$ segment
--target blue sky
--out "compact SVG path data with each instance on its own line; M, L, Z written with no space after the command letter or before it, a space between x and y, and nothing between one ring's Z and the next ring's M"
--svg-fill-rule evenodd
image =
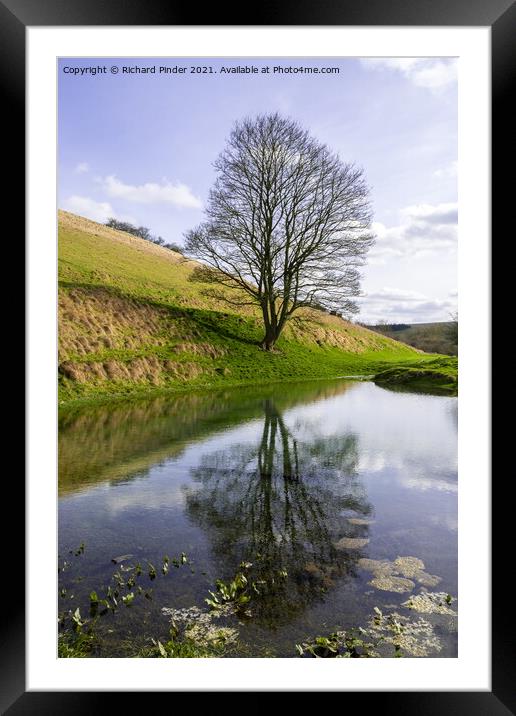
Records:
M371 191L377 240L363 272L361 311L357 321L419 322L447 319L456 306L457 202L457 97L456 60L443 58L311 59L187 59L183 58L61 59L59 63L59 207L104 222L110 215L144 225L170 242L183 243L183 233L203 219L203 206L214 179L213 162L223 148L235 119L276 110L295 119L345 160L362 166ZM272 73L272 67L337 67L338 74ZM271 67L270 73L224 74L220 68L242 66ZM156 73L125 74L122 67L156 67ZM159 73L159 67L188 67L185 74ZM212 66L213 74L189 73L190 66ZM80 69L106 66L107 73L88 74Z

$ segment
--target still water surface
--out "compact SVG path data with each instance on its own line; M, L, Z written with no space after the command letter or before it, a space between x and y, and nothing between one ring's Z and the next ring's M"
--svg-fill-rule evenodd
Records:
M111 654L124 655L121 637L140 642L147 636L166 637L169 621L160 608L202 606L217 577L229 581L244 559L264 570L285 570L288 576L274 594L255 599L252 619L240 628L247 656L296 656L294 644L309 637L364 624L374 608L398 605L410 596L374 589L369 583L373 575L357 566L360 558L393 560L399 556L415 556L424 562L426 571L442 578L437 590L457 595L457 398L387 391L370 383L343 380L228 390L163 398L128 406L120 405L65 415L59 422L59 554L73 562L73 568L60 576L60 584L74 594L74 604L86 612L89 592L107 585L114 570L113 557L130 553L135 561L160 565L163 555L174 557L185 551L192 563L153 580L153 601L117 613ZM456 633L441 633L443 647L438 656L456 657ZM335 545L344 537L369 540L362 548L342 549ZM84 555L68 558L69 550L85 542Z

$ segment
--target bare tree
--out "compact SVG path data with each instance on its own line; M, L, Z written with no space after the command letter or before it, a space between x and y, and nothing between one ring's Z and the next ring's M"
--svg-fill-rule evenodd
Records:
M226 147L215 162L217 177L209 196L204 223L186 234L185 253L203 263L194 273L194 279L238 290L219 295L235 305L254 304L261 308L265 331L262 348L271 350L290 316L301 307L308 306L350 314L358 310L351 298L359 294L360 268L374 239L370 229L371 213L368 197L369 191L360 168L342 162L338 156L311 136L295 122L273 113L235 123Z

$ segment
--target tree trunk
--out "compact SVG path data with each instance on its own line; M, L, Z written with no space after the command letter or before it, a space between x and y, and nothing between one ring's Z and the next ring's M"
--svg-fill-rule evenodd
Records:
M262 349L268 351L272 350L279 336L280 330L279 332L276 317L270 310L270 309L266 302L264 306L262 303L262 310L265 330L265 334L260 344Z
M273 348L277 339L272 330L268 330L265 335L260 345L263 350L267 351L271 351Z

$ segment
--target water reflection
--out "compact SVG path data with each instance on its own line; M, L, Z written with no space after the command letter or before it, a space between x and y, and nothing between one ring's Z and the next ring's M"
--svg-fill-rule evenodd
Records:
M259 441L254 444L242 443L204 455L191 475L196 485L186 488L188 515L209 534L213 552L226 566L226 577L231 578L241 561L252 562L255 577L260 583L260 593L254 601L253 615L262 623L274 628L290 620L349 573L353 573L361 550L341 550L335 546L342 536L367 538L368 525L352 525L346 517L368 517L373 512L357 473L359 452L357 436L349 433L330 440L297 438L295 432L287 426L280 410L272 398L263 402L263 424Z
M183 395L63 414L59 427L59 547L61 555L84 541L87 549L80 558L81 582L67 583L72 574L61 574L62 586L72 589L76 605L88 610L90 592L111 579L115 555L132 554L143 564L185 551L192 560L193 570L176 570L171 578L155 579L145 624L131 621L137 610L122 610L116 618L134 634L160 634L164 624L160 606L183 608L202 606L217 577L229 581L243 560L254 563L255 578L267 583L252 603L254 618L241 627L243 640L252 645L251 656L262 655L261 646L275 649L278 655L291 656L294 643L311 635L364 623L374 606L383 607L397 602L399 595L375 589L368 582L371 577L355 564L360 557L393 561L398 556L412 555L423 561L428 572L441 577L440 589L454 595L457 590L457 497L456 398L390 392L366 382L322 381ZM369 540L362 548L350 543L342 538Z
M147 474L149 469L165 460L179 456L188 442L192 440L199 441L214 432L224 430L261 415L264 396L272 396L284 409L300 402L308 403L345 393L353 388L355 384L338 381L329 381L316 384L290 384L287 392L275 386L249 388L244 391L224 390L163 397L129 404L118 404L62 413L59 420L59 492L64 494L90 487L94 484L108 481L113 484Z

